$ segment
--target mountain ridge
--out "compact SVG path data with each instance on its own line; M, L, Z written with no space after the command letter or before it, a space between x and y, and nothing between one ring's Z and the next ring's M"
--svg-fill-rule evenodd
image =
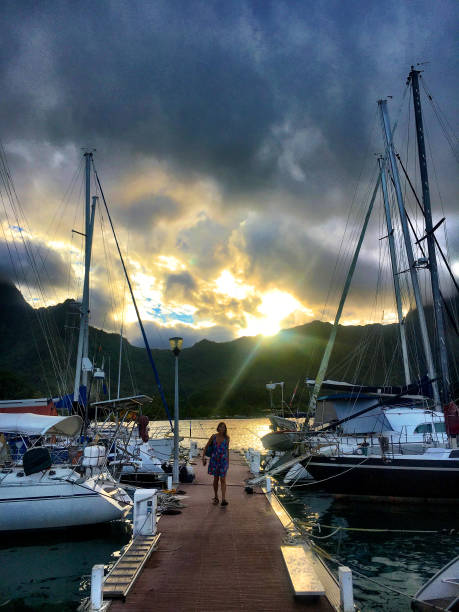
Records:
M287 402L296 384L298 388L294 408L303 410L306 399L303 381L307 377L314 378L332 327L331 323L316 320L306 324L282 330L273 337L245 336L227 342L217 342L205 339L183 349L179 358L180 402L181 415L185 418L263 414L268 407L267 382L280 380L285 383L284 398ZM30 306L16 287L0 282L0 399L29 396L58 396L63 385L69 393L73 388L73 366L76 347L74 328L77 321L77 304L73 299L54 306L35 309ZM387 384L387 370L392 384L402 384L402 366L394 363L398 342L398 325L374 323L361 326L339 326L338 332L327 376L355 382L355 376L361 384ZM144 348L136 347L123 338L124 365L121 380L121 396L141 392L155 397L150 412L158 417L164 417L152 371ZM119 334L89 327L90 356L97 366L110 364L111 395L115 394L118 368ZM173 406L174 357L169 349L151 349L169 406ZM414 352L419 352L417 333L413 332ZM421 360L417 374L425 374L425 368ZM407 320L415 319L414 313L409 313ZM73 325L68 324L73 316Z

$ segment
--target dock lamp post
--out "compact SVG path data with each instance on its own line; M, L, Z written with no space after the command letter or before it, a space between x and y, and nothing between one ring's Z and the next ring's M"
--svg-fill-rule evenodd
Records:
M179 337L174 337L169 339L170 346L175 358L175 385L174 408L174 452L173 475L173 483L175 484L179 483L179 404L178 381L178 359L183 343L183 338Z
M281 388L281 404L282 416L284 416L284 382L278 382L274 383L271 381L270 383L266 384L266 389L269 391L270 395L270 407L273 411L272 393L274 389L278 386L282 387Z

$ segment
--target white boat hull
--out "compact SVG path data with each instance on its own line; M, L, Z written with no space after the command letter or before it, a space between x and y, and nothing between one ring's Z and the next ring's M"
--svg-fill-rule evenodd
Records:
M312 477L307 470L303 467L301 463L297 463L288 470L283 479L284 484L290 485L307 480L312 480Z
M278 430L264 435L261 439L262 445L266 450L281 451L288 451L294 449L295 443L304 439L305 434L301 431L290 431Z
M1 473L0 490L0 531L7 531L62 528L107 522L123 518L130 510L130 498L113 480L96 477L87 478L80 482L77 474L69 468L60 468L44 474L40 472L29 476L17 476L23 471L15 469L5 475Z

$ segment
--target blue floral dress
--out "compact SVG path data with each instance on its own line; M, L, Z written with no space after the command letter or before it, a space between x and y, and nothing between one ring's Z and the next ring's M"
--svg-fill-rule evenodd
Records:
M219 477L225 477L229 466L228 461L228 445L229 441L226 437L220 444L217 444L215 435L211 444L211 455L208 468L208 474Z

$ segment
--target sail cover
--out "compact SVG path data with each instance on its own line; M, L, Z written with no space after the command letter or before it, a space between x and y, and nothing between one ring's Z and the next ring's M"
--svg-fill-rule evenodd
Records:
M29 413L21 414L10 414L0 413L0 432L5 433L16 433L26 435L63 435L72 437L79 434L83 423L81 417L74 415L64 417L46 416Z
M361 385L349 383L342 381L324 380L321 388L358 394L367 393L376 393L382 395L416 395L424 397L432 397L432 386L428 376L423 376L422 378L408 385L403 386ZM315 383L315 379L306 378L305 385L312 387Z

